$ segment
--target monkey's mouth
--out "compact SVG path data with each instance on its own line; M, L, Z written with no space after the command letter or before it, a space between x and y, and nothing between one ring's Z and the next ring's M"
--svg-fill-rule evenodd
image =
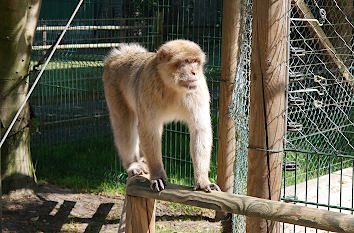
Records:
M190 80L181 80L179 81L179 85L184 87L188 89L195 89L197 86L197 79L192 79Z

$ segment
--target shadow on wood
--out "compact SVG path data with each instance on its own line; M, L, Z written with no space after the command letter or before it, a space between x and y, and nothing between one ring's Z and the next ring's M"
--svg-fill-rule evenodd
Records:
M354 232L354 216L309 207L299 206L292 204L246 196L214 191L208 193L201 191L193 191L193 188L179 185L169 184L166 189L160 192L151 190L149 180L143 177L133 177L128 180L126 192L127 198L126 203L127 207L126 232L140 233L147 232L154 232L155 210L154 199L179 203L226 212L254 217L258 217L276 221L288 223L336 232Z

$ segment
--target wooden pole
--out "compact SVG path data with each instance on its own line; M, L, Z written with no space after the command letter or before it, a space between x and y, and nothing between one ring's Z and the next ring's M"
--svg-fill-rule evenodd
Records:
M288 54L287 38L288 36L288 21L289 1L277 0L254 0L253 5L252 40L251 71L250 98L249 138L248 167L247 195L267 199L279 201L281 192L282 159L283 153L273 151L282 151L283 147L286 125L285 111L286 105L287 62ZM280 232L280 224L259 218L252 217L248 217L246 221L246 231L249 233Z
M268 200L252 197L221 192L213 191L209 193L201 191L193 191L192 187L169 184L164 191L158 192L151 190L149 180L143 177L131 177L128 182L126 192L127 196L132 196L141 197L149 199L156 199L185 204L205 208L237 214L261 218L265 218L270 220L283 222L335 232L354 232L354 216L346 214L302 206L276 201ZM152 212L153 206L147 204L145 210L143 205L139 205L139 212L148 213ZM131 216L136 219L134 224L139 224L140 218L147 219L141 213L137 213ZM146 232L145 230L140 232Z
M125 233L155 233L155 199L126 195L126 220Z
M224 0L223 3L222 39L221 56L221 72L220 89L219 112L218 139L217 179L217 183L223 192L233 193L234 181L235 148L236 139L235 138L235 123L231 118L229 112L229 107L232 102L232 96L237 66L239 60L240 48L239 43L241 7L241 0ZM219 212L216 216L217 219L221 219L225 217L225 214Z

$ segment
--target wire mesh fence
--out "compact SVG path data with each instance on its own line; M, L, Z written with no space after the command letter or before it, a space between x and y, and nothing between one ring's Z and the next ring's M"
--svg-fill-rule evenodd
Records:
M236 132L236 143L235 176L234 193L245 195L247 194L247 184L248 162L247 158L248 152L248 135L249 127L248 123L249 119L249 101L250 79L251 46L252 22L252 0L241 0L241 28L240 33L242 33L240 40L240 55L235 81L233 93L233 102L230 108L230 115L235 122ZM233 232L245 232L246 228L246 217L241 215L233 215Z
M286 151L284 156L283 179L283 200L296 203L352 214L353 208L353 161L354 150L353 99L353 1L338 1L334 0L310 1L299 0L293 1L290 13L290 39L289 43L290 53L289 62L288 111L288 129ZM284 224L284 232L322 232L316 230Z
M289 14L290 22L289 49L289 77L287 119L288 123L284 158L282 192L282 200L289 202L353 214L354 187L353 178L354 149L353 144L354 140L353 89L353 1L340 1L330 0L324 1L298 0L292 2ZM243 27L242 49L240 62L234 90L234 102L230 109L235 121L239 138L236 155L235 178L235 193L245 194L247 190L248 105L249 73L251 38L251 15L252 1L245 1L248 11L243 21L248 23ZM322 232L312 229L285 224L282 226L283 232ZM234 232L245 232L245 219L241 216L234 216Z

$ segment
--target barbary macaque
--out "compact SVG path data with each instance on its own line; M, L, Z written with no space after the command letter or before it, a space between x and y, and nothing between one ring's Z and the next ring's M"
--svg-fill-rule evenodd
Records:
M204 190L208 192L212 190L220 190L216 184L210 182L208 176L212 144L212 133L209 102L210 98L205 76L203 72L203 67L205 63L205 55L199 46L193 42L186 40L173 40L162 45L156 53L148 51L138 44L122 44L119 49L114 49L106 56L103 77L104 89L114 135L114 139L124 166L129 176L140 175L144 173L149 173L151 188L161 192L167 184L167 177L163 167L161 142L164 124L174 121L181 121L188 124L190 135L190 152L193 160L195 184L195 189Z

